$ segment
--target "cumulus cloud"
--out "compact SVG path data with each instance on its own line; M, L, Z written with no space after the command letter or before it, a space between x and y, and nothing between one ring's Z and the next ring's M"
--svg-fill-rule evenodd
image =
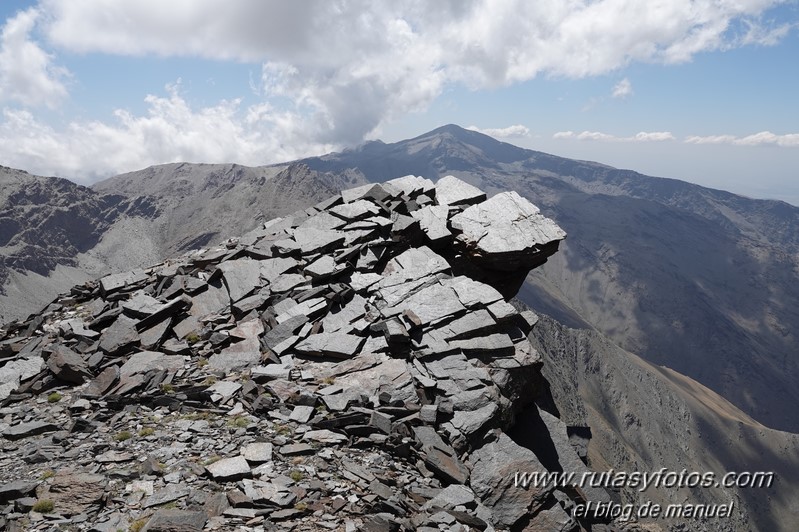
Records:
M465 129L467 129L485 134L497 138L515 138L526 137L530 135L530 131L526 126L519 124L513 125L503 128L488 128L484 129L474 126L470 126Z
M450 84L459 82L475 89L502 86L544 75L576 78L608 73L635 61L670 63L687 61L699 52L759 41L760 14L780 0L740 0L732 3L713 0L676 0L641 3L637 0L606 0L583 2L505 0L501 2L482 0L435 2L409 0L402 2L285 2L281 0L230 0L222 9L216 0L109 2L105 0L40 0L48 17L45 30L51 42L69 51L138 55L185 56L263 62L265 88L283 88L282 93L311 109L318 124L332 129L331 137L346 142L363 139L383 121L426 106ZM744 37L730 30L743 24L748 28Z
M312 136L303 123L290 113L276 110L266 103L243 108L239 100L225 101L213 106L193 109L181 95L179 84L167 86L168 97L148 95L145 100L149 109L145 116L136 116L127 111L117 109L114 122L86 121L72 121L64 130L57 130L39 120L28 110L4 108L0 125L0 157L6 165L26 169L37 174L65 176L87 183L124 170L136 169L159 163L183 161L232 161L253 165L287 161L304 156L331 151L332 146L311 141Z
M624 78L615 85L612 90L612 97L614 98L625 99L633 94L632 85L628 78Z
M18 109L8 109L2 126L5 136L19 121L26 122L55 149L74 150L50 156L65 163L64 174L80 167L72 158L84 154L84 163L98 171L125 171L132 162L196 157L208 161L214 155L237 161L254 160L254 152L276 154L299 141L298 154L310 147L351 145L372 137L395 118L424 109L453 84L476 90L505 86L542 76L579 78L610 73L634 62L675 63L687 61L700 52L779 40L789 28L762 23L761 15L781 0L656 0L607 0L568 2L557 0L475 0L372 2L367 0L306 2L275 0L230 0L222 5L218 0L113 2L109 0L40 0L37 8L8 22L19 44L34 58L29 76L39 81L27 83L24 76L1 85L11 101L51 106L66 94L62 75L46 52L29 38L34 24L52 49L81 54L96 53L129 56L185 57L258 63L262 70L244 90L259 95L263 105L244 109L239 101L223 102L204 108L179 111L181 97L148 97L149 115L136 117L121 111L109 123L75 122L57 131ZM93 160L101 145L114 145L115 139L130 140L124 149L137 155L114 154L108 163ZM236 142L217 140L219 130L205 126L215 116L230 131ZM34 146L24 146L19 155L4 146L0 151L18 158L25 154L43 161ZM626 79L613 90L621 96L633 90ZM245 121L250 114L267 116L261 125ZM188 138L209 151L192 151ZM88 142L70 137L88 134ZM497 130L495 136L520 132Z
M728 144L742 146L751 146L772 145L784 147L799 147L799 133L787 134L775 134L769 131L765 131L742 137L727 134L710 136L692 136L686 137L685 142L692 144Z
M556 132L553 136L554 139L570 139L586 141L626 142L648 142L671 141L676 139L671 132L640 132L632 136L626 137L621 137L605 133L593 131L585 131L578 133L571 131Z
M32 40L30 35L40 15L38 10L33 8L19 12L5 23L0 34L0 101L20 103L27 106L43 106L54 108L68 95L64 81L68 74L64 68L55 65L51 56Z

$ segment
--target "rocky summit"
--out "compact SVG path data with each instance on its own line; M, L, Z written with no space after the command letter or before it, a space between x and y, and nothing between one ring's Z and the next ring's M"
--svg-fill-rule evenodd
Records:
M584 442L570 443L566 425L554 415L540 357L527 339L537 316L508 303L528 272L555 252L566 233L513 191L491 196L449 175L437 181L410 176L344 191L312 208L269 221L240 238L144 269L115 274L73 288L36 315L3 326L0 349L0 530L182 531L203 530L420 530L605 530L614 524L572 518L574 504L611 502L606 491L516 485L517 474L588 470L580 458ZM521 419L536 429L520 438L512 428Z

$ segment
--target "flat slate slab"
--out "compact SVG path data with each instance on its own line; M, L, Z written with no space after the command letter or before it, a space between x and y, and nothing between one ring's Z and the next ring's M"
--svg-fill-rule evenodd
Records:
M338 358L349 358L357 354L365 339L359 336L343 333L321 333L308 336L293 347L299 353L306 354L335 357Z
M144 351L133 354L120 369L120 378L123 379L132 375L140 373L145 373L153 369L170 370L175 371L183 367L184 361L183 357L179 355L167 355L163 353L154 351Z
M439 204L444 205L470 205L484 201L487 195L481 190L451 175L447 175L436 182L436 198Z
M246 459L242 455L230 458L224 458L206 466L205 467L214 479L220 481L227 481L238 480L250 476L251 472L251 468Z
M261 286L261 262L247 258L243 259L232 260L221 263L218 267L221 271L232 302L236 302L245 297Z
M486 255L520 252L561 240L566 237L566 233L551 220L541 215L539 209L514 191L500 193L479 204L470 206L461 213L454 216L451 222L453 228L462 232L457 237L469 246L474 246Z
M17 440L59 430L60 427L50 422L38 421L32 421L10 426L1 434L7 439L12 440Z

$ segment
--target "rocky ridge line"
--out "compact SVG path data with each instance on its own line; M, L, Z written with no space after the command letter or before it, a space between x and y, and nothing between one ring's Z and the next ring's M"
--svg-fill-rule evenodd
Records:
M3 326L0 344L0 528L11 530L219 530L602 530L606 525L572 520L570 510L577 501L609 502L606 492L514 486L514 473L587 469L569 442L565 424L533 403L547 393L539 356L526 338L538 318L531 312L518 313L507 301L530 268L543 263L566 233L513 191L491 197L450 175L437 182L408 175L385 183L348 190L314 207L271 222L221 247L203 250L149 268L110 276L74 288L38 314ZM520 413L538 418L545 430L537 435L539 455L505 434Z

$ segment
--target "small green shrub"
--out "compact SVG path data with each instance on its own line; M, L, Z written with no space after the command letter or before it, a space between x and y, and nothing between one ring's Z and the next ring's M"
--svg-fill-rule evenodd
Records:
M48 395L47 400L50 403L55 403L60 401L63 397L60 393L56 392L53 392Z
M50 469L43 472L40 477L40 480L46 480L55 476L55 474L56 474L54 470Z
M298 482L304 478L304 474L300 471L298 470L292 470L289 474L289 476L293 481Z
M244 416L236 416L228 421L228 425L235 428L246 428L249 424L249 420Z
M121 431L117 433L113 438L117 441L125 441L133 437L132 433L126 430L125 431Z
M187 335L186 335L185 339L189 345L192 345L196 343L200 340L200 336L195 332L192 332Z
M41 499L36 502L32 507L32 511L43 514L52 513L54 509L54 504L52 500L46 499Z
M156 431L152 428L148 427L144 428L142 428L137 434L141 437L145 437L153 435Z
M129 532L139 532L142 530L149 520L149 518L145 517L132 522L129 527Z

